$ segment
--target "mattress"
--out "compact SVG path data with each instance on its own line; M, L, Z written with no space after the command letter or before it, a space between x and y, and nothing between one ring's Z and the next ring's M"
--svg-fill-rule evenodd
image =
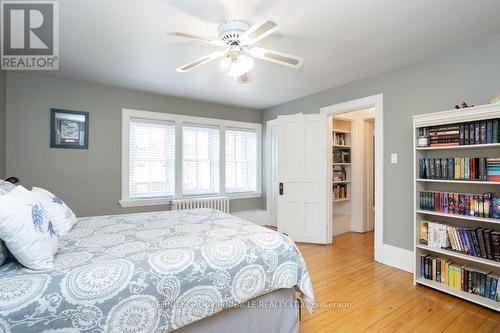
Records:
M311 311L314 300L310 278L302 256L292 240L286 236L230 215L211 209L173 211L81 218L71 232L59 240L60 247L55 259L55 269L50 271L32 271L12 262L0 267L0 332L167 332L181 328L247 301L280 289L296 287L306 307Z

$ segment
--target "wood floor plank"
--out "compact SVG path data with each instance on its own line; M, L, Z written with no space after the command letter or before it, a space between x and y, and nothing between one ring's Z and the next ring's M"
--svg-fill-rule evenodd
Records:
M312 315L303 312L300 332L434 332L500 332L500 313L423 286L414 286L412 274L374 262L373 255L374 238L372 233L347 233L334 237L334 245L298 244L308 266L317 303L323 305L330 302L338 307L318 307Z

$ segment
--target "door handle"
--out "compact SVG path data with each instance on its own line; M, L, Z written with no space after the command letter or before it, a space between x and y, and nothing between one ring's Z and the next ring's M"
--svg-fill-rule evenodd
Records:
M283 195L283 183L279 183L279 195Z

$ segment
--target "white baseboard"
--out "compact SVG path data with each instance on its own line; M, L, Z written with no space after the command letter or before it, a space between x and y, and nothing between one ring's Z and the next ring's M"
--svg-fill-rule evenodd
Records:
M413 273L414 267L414 254L412 251L389 245L383 244L381 260L378 260L379 262L408 272Z
M254 210L250 210L233 212L230 214L260 225L266 225L267 223L267 214L266 210L256 209Z

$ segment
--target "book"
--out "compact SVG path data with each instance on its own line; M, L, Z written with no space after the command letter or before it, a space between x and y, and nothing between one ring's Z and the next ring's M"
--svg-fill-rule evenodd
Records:
M428 245L428 222L424 221L421 221L420 224L420 241L419 239L420 244L427 245Z
M495 119L493 120L492 129L492 143L498 143L499 141L499 134L498 136L499 130L499 119Z
M500 232L498 231L493 231L490 233L491 241L491 248L492 256L493 260L498 261L500 261Z
M492 120L488 120L486 123L486 143L490 144L493 143L493 122Z
M486 121L481 121L480 124L480 144L486 144L487 142L487 135L486 130L487 124L486 126Z
M491 230L487 229L489 230L484 230L483 232L485 243L487 259L488 259L492 260L493 258L491 244L491 234L492 230Z
M479 144L481 143L480 138L480 127L479 122L475 122L477 123L474 123L475 133L475 144Z
M469 124L469 144L471 145L475 144L475 127L474 123L470 123L472 124Z

